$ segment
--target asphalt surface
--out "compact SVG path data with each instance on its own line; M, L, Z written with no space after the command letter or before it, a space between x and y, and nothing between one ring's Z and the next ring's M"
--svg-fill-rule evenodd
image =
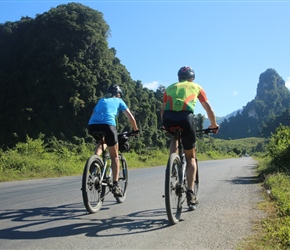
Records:
M0 249L161 249L235 249L241 240L253 233L252 229L255 221L260 219L265 215L262 211L257 209L257 204L262 201L262 189L259 181L255 176L256 161L249 157L243 158L200 162L199 205L195 211L183 210L180 222L173 226L169 224L165 210L164 191L165 166L130 170L128 194L125 203L117 204L111 193L107 196L101 210L95 214L87 214L82 201L81 188L81 176L0 183Z

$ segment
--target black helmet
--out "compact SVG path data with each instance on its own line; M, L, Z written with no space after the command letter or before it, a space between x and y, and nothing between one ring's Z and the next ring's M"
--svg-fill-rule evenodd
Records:
M187 80L191 78L195 79L195 74L194 70L190 67L186 66L184 66L180 68L178 72L178 78L181 80Z
M111 84L113 85L110 85L107 91L107 93L111 94L112 96L116 96L118 92L119 94L120 92L121 98L122 96L122 92L121 88L117 85L115 84Z

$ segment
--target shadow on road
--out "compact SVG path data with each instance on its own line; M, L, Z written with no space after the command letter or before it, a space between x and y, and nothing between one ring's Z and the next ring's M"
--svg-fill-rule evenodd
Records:
M235 184L257 184L262 182L261 178L258 178L260 177L255 175L252 175L248 176L239 176L234 178L230 180L229 181ZM248 169L253 170L256 168L256 164L250 164L252 165L243 166Z
M257 184L262 182L260 178L256 176L243 176L241 177L237 177L231 180L230 181L235 184Z
M5 220L9 221L5 224L12 225L8 228L4 229L0 229L0 239L39 239L55 237L62 237L76 235L85 235L90 237L94 237L98 236L103 237L107 237L119 235L124 235L141 233L145 233L149 231L159 230L169 226L166 214L165 209L146 210L125 215L102 219L97 218L96 214L84 214L83 204L72 204L58 207L42 207L30 209L8 210L0 211L0 215L1 225Z

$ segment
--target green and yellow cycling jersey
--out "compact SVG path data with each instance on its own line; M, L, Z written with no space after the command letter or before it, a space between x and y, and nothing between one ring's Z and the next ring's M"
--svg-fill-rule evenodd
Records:
M183 82L178 82L168 86L164 93L163 99L163 103L165 103L166 104L164 110L181 111L187 111L194 112L194 108L196 104L196 100L199 99L200 102L206 102L207 100L206 94L200 85L196 83L192 82L185 81Z

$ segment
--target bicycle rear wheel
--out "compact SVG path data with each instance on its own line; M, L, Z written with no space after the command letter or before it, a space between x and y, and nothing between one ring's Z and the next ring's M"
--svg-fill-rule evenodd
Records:
M194 185L194 193L196 196L196 198L198 194L199 182L199 173L198 169L199 171L198 166L198 161L196 158L196 175Z
M128 167L127 162L125 158L122 154L119 154L120 169L119 174L119 180L118 178L120 189L122 190L123 196L121 197L116 197L117 202L120 203L124 202L126 198L127 189L128 185Z
M87 161L84 168L82 179L82 191L83 201L86 208L89 213L95 213L99 211L101 209L104 198L106 186L103 186L101 181L101 177L103 168L103 162L101 158L97 155L92 155Z
M171 224L175 224L180 220L182 207L182 195L181 188L182 188L179 181L179 168L181 165L181 161L179 155L175 153L174 153L170 155L170 156L167 164L165 178L165 203L167 215L169 220Z

